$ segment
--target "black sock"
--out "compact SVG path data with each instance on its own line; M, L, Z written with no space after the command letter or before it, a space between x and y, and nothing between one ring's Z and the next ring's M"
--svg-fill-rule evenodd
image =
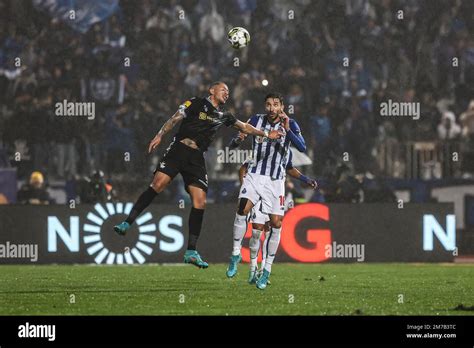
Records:
M199 209L192 207L191 210L189 217L189 232L188 245L187 249L190 250L196 250L196 246L201 230L202 223L204 211L204 209Z
M157 194L155 190L151 187L147 187L149 188L141 194L125 221L129 223L129 224L133 224L135 220L148 205L150 205L153 200Z

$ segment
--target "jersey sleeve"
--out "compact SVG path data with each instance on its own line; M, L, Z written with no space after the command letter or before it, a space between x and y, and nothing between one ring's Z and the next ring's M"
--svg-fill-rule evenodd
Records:
M254 127L256 127L258 121L258 117L256 115L252 115L254 116L250 117L248 121L246 122L250 124Z
M288 161L286 165L286 170L289 170L294 168L292 161L293 154L290 148L289 152L289 156Z
M192 98L187 100L180 105L178 110L185 118L192 114L192 113L197 111L199 108L199 98L195 97Z
M301 152L305 152L306 150L306 146L304 138L302 137L300 128L296 121L292 119L290 119L290 128L287 133L287 135L293 145Z
M227 113L226 116L224 123L227 127L233 126L237 121L237 118L233 115L231 113Z

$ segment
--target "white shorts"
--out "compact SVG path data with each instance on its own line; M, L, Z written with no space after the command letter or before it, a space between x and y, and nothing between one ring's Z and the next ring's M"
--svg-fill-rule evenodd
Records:
M273 179L269 176L252 173L247 173L243 179L243 183L238 198L247 198L252 202L255 207L260 199L261 201L261 212L264 214L270 214L283 216L285 208L284 204L285 196L285 183L284 179Z
M250 221L253 223L260 224L264 224L269 221L270 221L269 215L268 214L264 214L261 210L262 205L262 201L260 200L252 209L250 213Z

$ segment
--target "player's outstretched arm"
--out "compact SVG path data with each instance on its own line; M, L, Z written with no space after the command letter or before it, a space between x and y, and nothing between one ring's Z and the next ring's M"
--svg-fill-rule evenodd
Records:
M318 186L316 180L309 178L304 175L297 169L293 167L294 168L288 169L286 170L287 174L294 178L299 180L305 183L313 188L314 191Z
M234 125L234 127L238 129L242 132L247 134L259 136L263 137L267 137L271 139L276 139L280 138L283 134L279 131L275 130L273 130L269 132L260 130L251 125L252 124L242 122L242 121L237 120L237 121Z
M152 140L149 145L148 152L150 153L161 143L162 137L166 134L172 129L173 129L176 124L184 118L184 113L180 110L177 111L177 112L166 121L160 130Z
M239 131L237 136L232 139L229 145L230 149L233 149L239 147L244 140L245 140L248 135L249 134L244 133L241 131ZM246 123L251 123L253 118L254 117L252 117L248 119Z

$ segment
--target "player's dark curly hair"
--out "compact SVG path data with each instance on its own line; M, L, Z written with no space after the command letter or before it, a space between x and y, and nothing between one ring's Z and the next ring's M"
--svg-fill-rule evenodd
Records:
M271 92L265 96L264 101L265 101L270 98L275 99L279 99L280 103L283 104L284 104L283 95L281 93L275 92Z

